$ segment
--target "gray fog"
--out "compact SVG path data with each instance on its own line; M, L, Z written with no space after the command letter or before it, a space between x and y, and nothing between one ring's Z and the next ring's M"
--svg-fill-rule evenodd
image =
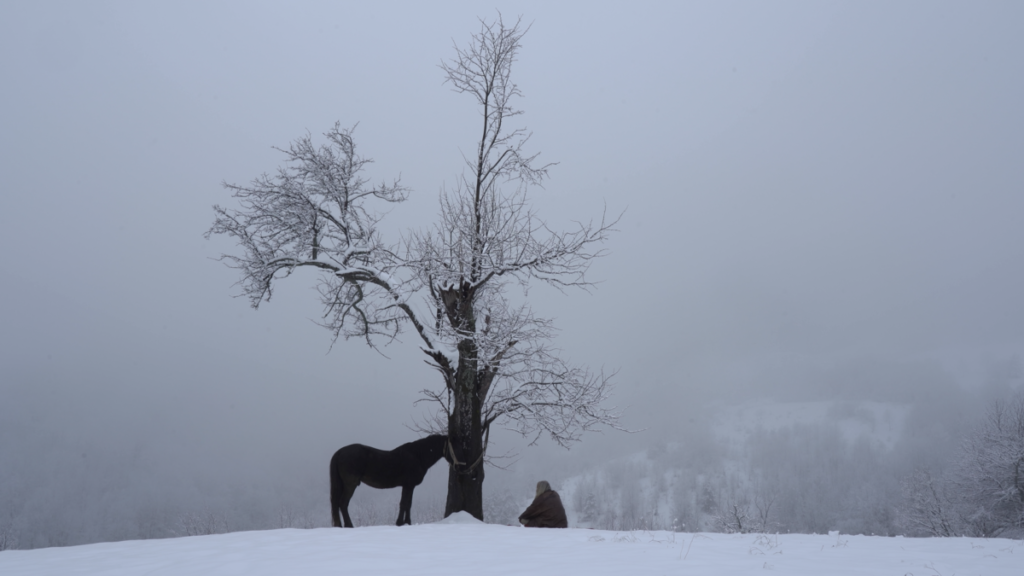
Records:
M682 441L711 425L712 407L752 402L849 401L936 407L917 453L941 455L988 400L1020 388L1024 328L1024 6L1019 3L880 2L559 4L531 2L470 3L36 2L0 5L0 518L29 547L173 534L183 514L220 510L239 527L276 527L284 514L327 513L327 463L334 450L353 441L388 448L418 437L412 427L429 413L418 391L444 386L409 335L377 352L357 341L330 341L311 275L295 274L256 312L238 295L237 274L215 258L237 249L226 236L206 238L215 205L235 206L223 182L244 184L284 163L277 147L334 125L351 126L374 181L399 177L412 193L384 219L390 241L434 223L441 186L455 182L478 135L475 103L445 86L438 64L497 13L532 24L513 72L522 93L520 123L534 132L528 148L557 165L531 199L552 229L623 213L605 256L590 268L598 290L563 294L539 285L527 295L535 310L556 320L558 345L572 361L616 372L614 404L624 410L622 425L637 432L591 434L568 452L543 439L534 447L508 432L495 438L499 451L517 453L489 470L485 490L528 496L539 478L559 482L615 458ZM438 465L417 495L417 506L443 506L445 471Z

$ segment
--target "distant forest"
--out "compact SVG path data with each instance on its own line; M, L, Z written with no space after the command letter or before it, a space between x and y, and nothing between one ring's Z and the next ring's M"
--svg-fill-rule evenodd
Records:
M553 471L546 477L561 494L572 526L612 530L829 533L923 536L959 535L1021 537L1024 528L1024 395L1017 374L998 385L969 392L958 387L836 391L831 400L798 401L794 398L721 403L681 420L673 434L654 441L648 448L583 469ZM57 447L44 452L10 439L27 436L26 422L8 418L1 425L3 466L0 487L0 546L4 549L71 545L100 541L173 537L258 529L329 527L326 468L281 474L238 471L234 476L190 478L158 461L144 449L97 451L66 437L48 439ZM358 490L350 508L356 526L394 524L400 491L363 488ZM513 524L532 496L495 478L485 489L485 520L492 523ZM443 486L420 488L411 513L414 524L440 520L444 511ZM785 416L799 410L818 417L786 420Z

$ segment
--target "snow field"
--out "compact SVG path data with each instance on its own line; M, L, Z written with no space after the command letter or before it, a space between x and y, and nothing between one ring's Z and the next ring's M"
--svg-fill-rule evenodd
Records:
M579 529L545 530L483 524L460 513L440 523L399 527L283 529L157 540L129 541L0 553L0 575L17 576L96 574L113 575L238 575L257 576L287 574L415 574L445 576L492 574L619 574L704 574L720 576L774 573L800 576L889 574L923 576L1024 575L1024 542L1004 539L922 538L789 534L777 535L652 532L619 532Z

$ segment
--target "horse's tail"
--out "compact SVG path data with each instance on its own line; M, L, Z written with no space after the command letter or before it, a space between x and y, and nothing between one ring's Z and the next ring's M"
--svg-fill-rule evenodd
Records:
M344 486L337 467L336 458L332 458L329 468L330 482L330 496L332 524L335 527L343 527L339 511L344 501Z

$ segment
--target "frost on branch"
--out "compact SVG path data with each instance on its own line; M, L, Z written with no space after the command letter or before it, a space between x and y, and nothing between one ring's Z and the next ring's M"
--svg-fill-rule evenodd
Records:
M215 205L216 220L206 235L226 234L235 238L244 252L241 256L226 254L220 257L242 273L239 285L254 308L272 296L274 279L286 277L301 266L321 270L317 285L325 309L324 324L337 336L360 336L373 346L372 336L379 335L393 339L399 332L402 320L407 319L403 284L393 281L392 273L400 263L382 242L376 227L381 216L368 205L375 200L392 203L406 200L407 191L397 181L373 185L360 173L371 160L358 156L352 135L353 129L343 129L337 124L325 134L327 143L317 147L308 134L281 151L287 156L287 164L273 176L264 174L247 186L224 184L239 202L242 209L234 210Z

